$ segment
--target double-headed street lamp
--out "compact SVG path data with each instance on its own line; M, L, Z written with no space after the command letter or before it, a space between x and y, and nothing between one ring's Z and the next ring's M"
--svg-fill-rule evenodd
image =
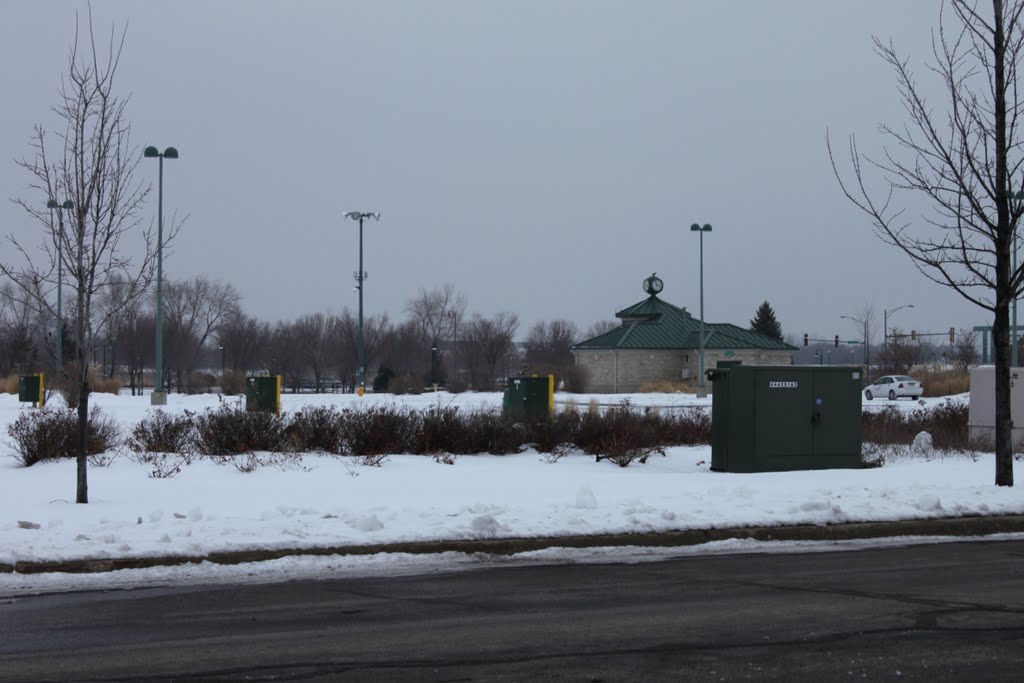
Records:
M883 321L883 333L884 337L883 342L883 347L887 352L887 341L888 337L887 332L887 322L889 315L890 315L904 308L913 308L914 304L907 304L896 307L896 308L884 310Z
M155 146L147 146L144 150L144 158L159 158L158 193L158 228L157 261L156 332L155 388L151 396L151 405L166 405L166 393L163 386L162 359L162 249L163 245L162 228L163 221L162 202L163 176L163 158L177 159L179 155L175 147L168 147L161 153Z
M74 210L74 202L70 199L60 203L51 198L47 203L47 207L51 210L51 224L53 211L57 210L57 221L58 229L55 237L56 245L57 275L57 292L55 358L55 366L58 372L62 369L62 278L62 248L64 232L61 210Z
M699 264L700 274L700 310L699 333L699 390L698 395L702 397L706 396L705 381L705 345L704 322L704 300L703 287L704 283L703 274L703 239L704 233L712 231L712 226L709 224L700 225L695 223L690 226L691 232L697 232L699 235L700 248Z
M357 378L359 396L365 395L365 343L363 327L363 289L367 274L363 268L363 226L364 220L373 219L379 222L380 212L365 212L349 211L343 216L359 222L359 269L355 274L356 286L358 293L358 328L357 333L358 369Z

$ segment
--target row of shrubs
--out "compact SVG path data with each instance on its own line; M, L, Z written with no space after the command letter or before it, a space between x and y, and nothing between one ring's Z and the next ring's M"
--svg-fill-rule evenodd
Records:
M276 453L313 452L370 457L390 454L461 455L484 453L499 455L518 453L530 445L539 452L559 455L576 450L625 466L636 460L645 461L652 453L663 453L667 446L708 443L710 439L710 415L699 409L673 414L634 410L627 404L603 413L567 411L545 418L519 422L497 411L460 412L456 407L435 407L422 411L389 405L355 409L312 407L279 417L271 413L246 411L226 404L217 409L198 414L187 411L174 416L158 410L137 424L122 442L134 453L171 453L184 455L229 456L263 451ZM27 466L40 461L72 456L77 450L77 415L69 409L25 411L8 429L20 461ZM117 425L95 408L90 415L90 454L101 453L122 443Z
M465 455L484 453L501 455L521 452L526 446L557 457L576 450L624 466L678 445L709 444L711 432L710 413L696 408L677 413L638 410L626 403L605 412L567 410L549 418L519 421L492 410L464 412L455 407L433 407L424 411L387 405L355 409L311 407L279 417L271 413L247 411L227 404L198 414L188 411L173 415L158 410L137 424L130 434L123 435L115 422L95 407L90 413L88 453L100 454L123 445L135 454L159 454L230 456L259 452L282 453L318 452L376 458L390 454ZM936 407L905 412L892 407L882 411L862 413L863 441L882 444L909 444L922 430L931 434L934 448L941 450L968 450L967 406L948 402ZM24 411L8 429L21 463L27 467L37 462L73 456L77 451L77 414L69 409L49 409L42 411Z

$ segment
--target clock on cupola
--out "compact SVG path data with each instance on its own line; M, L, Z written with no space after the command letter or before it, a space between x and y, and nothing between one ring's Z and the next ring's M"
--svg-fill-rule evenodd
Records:
M651 295L655 295L661 292L663 288L663 281L655 275L657 274L653 272L651 276L643 281L643 288L645 292Z

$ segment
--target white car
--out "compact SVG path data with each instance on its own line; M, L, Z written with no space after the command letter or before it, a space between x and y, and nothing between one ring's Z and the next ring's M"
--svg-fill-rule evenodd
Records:
M891 375L878 378L875 382L865 388L864 395L866 399L871 400L876 397L886 398L893 401L901 397L919 398L923 393L923 385L917 380L907 375Z

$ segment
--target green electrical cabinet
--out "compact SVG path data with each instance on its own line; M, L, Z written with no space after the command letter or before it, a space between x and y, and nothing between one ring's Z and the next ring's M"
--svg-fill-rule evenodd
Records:
M44 407L44 378L43 374L35 374L37 375L19 376L19 402L32 403L40 408Z
M708 373L714 384L712 404L712 471L749 472L861 467L861 369L856 367L834 366L737 366L732 368L713 370Z
M269 376L251 377L247 379L246 392L246 411L254 411L273 412L280 416L281 377L279 375Z
M554 404L553 400L554 378L551 374L546 376L518 377L509 377L503 399L503 406L506 414L516 418L528 418L548 416L552 415L554 411Z

